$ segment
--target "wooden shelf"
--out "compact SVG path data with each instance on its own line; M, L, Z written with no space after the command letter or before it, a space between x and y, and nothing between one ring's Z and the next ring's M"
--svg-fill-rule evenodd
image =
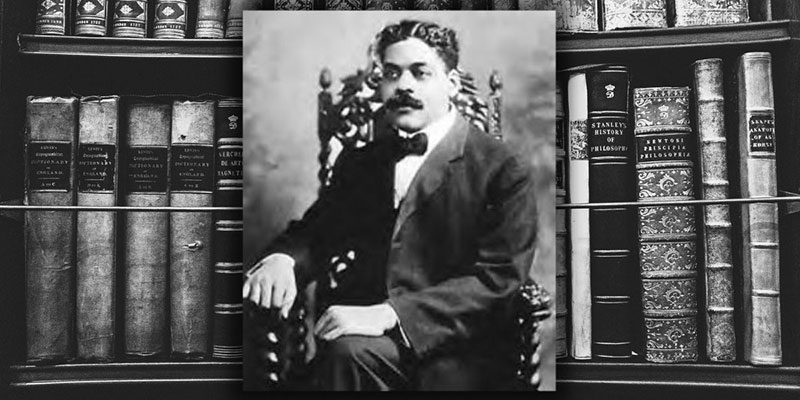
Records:
M242 58L242 40L236 39L183 39L177 40L171 39L95 37L60 36L23 34L18 34L19 53L27 55L68 56L85 57L126 58L186 58L227 59Z

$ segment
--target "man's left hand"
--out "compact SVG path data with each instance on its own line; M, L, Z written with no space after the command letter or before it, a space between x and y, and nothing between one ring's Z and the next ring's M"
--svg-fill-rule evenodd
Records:
M398 321L395 311L386 303L369 306L345 306L335 305L328 308L315 325L314 334L323 340L330 341L344 335L380 336L397 325Z

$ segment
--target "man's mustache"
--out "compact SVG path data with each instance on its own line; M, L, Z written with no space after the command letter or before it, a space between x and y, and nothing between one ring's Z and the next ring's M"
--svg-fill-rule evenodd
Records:
M415 109L422 109L423 105L422 101L415 98L404 92L402 92L388 99L385 103L386 108L394 110L403 107L409 107Z

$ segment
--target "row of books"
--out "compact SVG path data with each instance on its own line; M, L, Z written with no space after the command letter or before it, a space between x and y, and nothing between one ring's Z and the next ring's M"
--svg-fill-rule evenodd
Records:
M645 360L658 363L695 362L702 358L714 362L729 362L741 359L755 365L782 365L779 272L778 207L773 201L732 206L721 204L698 206L680 203L692 199L760 198L777 196L774 101L770 53L752 52L739 56L735 76L724 77L722 59L701 59L692 64L694 81L691 86L631 88L631 73L625 65L608 65L572 70L567 78L566 105L559 108L560 138L557 142L558 203L640 202L642 206L559 209L557 231L558 277L560 300L557 312L560 356L570 355L576 359L629 359L642 346ZM734 85L736 112L726 114L724 82ZM742 343L743 354L737 356L737 342ZM730 186L728 175L739 178ZM705 342L705 353L697 345Z
M243 29L243 11L262 9L262 0L202 0L190 2L186 0L39 0L35 22L35 33L47 35L106 36L133 38L183 39L190 36L201 39L242 38Z
M175 100L134 99L115 96L87 97L29 97L27 101L25 147L26 167L25 203L30 206L103 206L111 210L26 210L25 228L27 359L35 364L73 360L109 361L127 358L172 356L183 359L240 358L242 350L241 326L242 322L242 211L148 211L148 207L242 207L242 102L238 98ZM141 207L127 213L113 210L115 206Z

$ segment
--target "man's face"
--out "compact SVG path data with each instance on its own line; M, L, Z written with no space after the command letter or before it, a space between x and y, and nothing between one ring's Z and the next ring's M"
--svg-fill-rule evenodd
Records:
M457 93L457 74L454 70L448 71L446 66L435 50L419 39L410 38L390 45L385 49L383 60L383 78L379 86L380 95L387 109L387 116L391 124L404 131L409 132L419 131L447 113L449 109L450 97Z

